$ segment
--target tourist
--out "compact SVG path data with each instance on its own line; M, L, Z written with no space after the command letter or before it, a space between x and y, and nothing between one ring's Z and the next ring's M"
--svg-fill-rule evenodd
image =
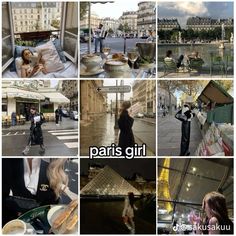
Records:
M125 156L126 156L126 148L129 147L133 147L135 143L134 137L132 129L133 124L134 120L129 114L128 110L131 106L131 103L128 101L124 101L122 104L121 109L120 116L118 120L118 125L120 130L118 146L122 148L122 155Z
M45 62L42 58L42 55L39 53L38 63L37 63L34 65L31 64L31 58L33 55L33 53L28 49L24 49L21 55L23 63L22 62L21 69L21 77L24 78L28 78L32 77L37 74L41 71L45 74L47 74L47 72L44 66Z
M177 58L177 62L173 57L173 55L171 50L168 50L166 53L166 57L164 58L164 62L168 63L169 62L173 62L175 63L177 68L179 68L184 65L181 63L183 62L184 56L182 55L180 55L178 59Z
M60 118L59 111L59 106L55 111L55 119L56 125L59 125L59 116Z
M42 113L39 113L37 112L35 107L31 107L30 110L30 118L31 122L30 131L30 136L28 140L28 143L24 150L22 152L23 155L27 155L29 153L31 145L40 145L40 154L44 154L45 153L45 149L43 141L43 135L41 126L45 121L45 119Z
M64 170L67 159L65 158L54 158L46 160L39 158L11 158L7 159L3 159L3 169L2 176L3 180L2 184L3 218L3 225L9 221L18 218L22 214L36 207L54 204L58 203L61 195L64 193L71 199L77 199L77 194L71 192L68 187L68 177Z
M103 24L100 23L98 28L94 30L95 46L95 53L97 53L97 48L99 43L100 45L100 53L102 53L103 45L103 39L104 41L106 34L105 36L105 32L103 28Z
M233 226L234 228L232 221L229 219L225 196L223 194L214 191L206 194L203 200L202 207L205 212L206 216L203 220L198 216L192 216L192 222L198 229L196 230L196 234L232 234L233 236Z
M186 103L180 111L179 110L175 116L175 118L176 118L182 122L181 133L181 139L180 152L180 156L189 156L190 154L189 148L190 138L191 124L191 120L195 115L191 110L191 103Z
M155 39L153 35L153 31L152 30L148 30L149 35L147 39L146 38L146 42L150 42L150 43L155 41Z
M134 194L133 192L129 192L127 197L125 199L124 204L124 208L122 214L122 216L124 223L130 232L130 234L135 234L135 229L134 214L134 210L138 210L134 203L135 197L134 199Z
M12 112L11 116L11 120L12 126L15 126L17 123L17 117L16 112Z

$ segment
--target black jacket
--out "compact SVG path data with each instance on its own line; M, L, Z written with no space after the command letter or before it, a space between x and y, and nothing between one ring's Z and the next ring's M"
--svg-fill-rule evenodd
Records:
M31 133L30 131L30 137L31 145L39 145L43 144L43 135L41 126L44 122L44 118L42 114L36 113L35 115L31 115L30 118L31 124L30 129ZM35 124L34 121L34 117L37 117L35 116L40 116L40 121Z
M119 140L118 146L122 148L122 152L124 156L125 152L125 150L127 147L131 147L134 146L135 142L134 137L132 130L132 128L134 120L133 118L129 116L128 111L123 111L120 115L119 120L118 118L118 123L120 131Z
M43 205L54 204L59 203L53 190L49 186L49 181L46 174L49 163L45 162L46 161L41 160L40 171L39 176L38 187L36 195L32 195L30 191L25 187L24 178L24 168L23 159L15 158L5 159L5 157L2 161L2 184L3 204L2 202L3 208L3 218L7 221L15 217L18 211L16 208L14 213L12 207L6 204L9 196L10 190L12 190L13 196L21 197L29 199L35 199L39 205Z

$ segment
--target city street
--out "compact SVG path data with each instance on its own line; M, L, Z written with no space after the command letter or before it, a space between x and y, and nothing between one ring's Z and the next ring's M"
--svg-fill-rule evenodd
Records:
M95 200L91 200L81 199L81 207L80 211L81 215L81 228L80 232L83 234L129 234L129 231L124 224L122 220L122 211L124 206L124 202L119 200ZM136 234L155 234L156 230L156 223L155 202L153 202L152 206L143 206L141 202L134 202L138 209L135 213L134 221L135 221ZM88 212L92 212L92 214L88 214ZM93 227L90 226L93 225Z
M46 150L43 156L76 156L78 153L78 122L64 117L62 123L58 126L53 122L44 123L42 126L43 133L44 143ZM9 128L3 128L2 135L2 152L3 156L21 156L23 150L27 144L30 132L29 127L30 129L30 123L26 123L25 125L11 127ZM36 146L32 146L28 155L29 156L39 156L40 149L39 145L34 145Z
M111 117L110 113L103 116L95 120L91 124L85 125L87 124L81 124L80 131L80 156L89 156L89 146L109 146L113 143L118 143L118 130L114 130L114 126L115 118L114 113ZM141 119L135 119L133 127L133 132L135 136L135 141L141 146L143 142L147 144L147 156L155 155L155 134L156 130L155 119L151 122L150 120L146 121Z
M124 38L106 38L108 39L104 40L104 45L110 46L111 50L110 54L117 53L115 52L119 52L123 53L124 49ZM134 48L137 42L145 42L145 39L137 38L130 38L126 39L126 50ZM88 43L80 43L80 54L82 54L87 53L88 47ZM93 53L94 51L94 41L92 44L91 42L92 48L91 52Z
M181 122L174 117L174 116L169 115L165 117L158 117L158 156L179 156L180 151L181 135ZM190 150L190 155L194 155L195 152L199 144L202 139L202 136L199 128L196 122L196 118L194 118L191 123L190 144L189 148Z

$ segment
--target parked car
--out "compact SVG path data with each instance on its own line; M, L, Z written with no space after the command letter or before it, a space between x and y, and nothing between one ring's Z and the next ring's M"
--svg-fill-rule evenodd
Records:
M138 118L144 118L144 114L142 113L137 113L135 117Z
M156 113L150 112L148 112L144 114L145 117L150 118L155 118L156 117Z
M83 28L85 29L80 29L80 43L85 43L89 41L89 29L87 28ZM93 36L93 31L91 28L91 42L92 42L94 41Z
M62 116L65 117L69 117L69 113L66 109L62 109Z
M78 120L78 112L76 111L70 111L70 118L74 120Z

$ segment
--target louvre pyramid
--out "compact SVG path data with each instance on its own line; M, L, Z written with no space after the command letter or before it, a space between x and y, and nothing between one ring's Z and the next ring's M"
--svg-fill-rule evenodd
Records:
M130 184L122 177L111 168L109 166L105 166L87 185L83 187L80 193L82 195L127 195L128 193L129 192L133 192L135 196L136 195L141 195L139 191Z

